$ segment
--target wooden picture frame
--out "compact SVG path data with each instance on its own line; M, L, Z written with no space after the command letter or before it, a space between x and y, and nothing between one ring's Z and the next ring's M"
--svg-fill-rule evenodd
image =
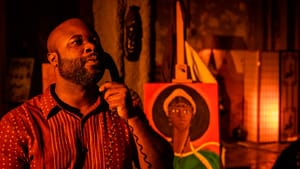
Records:
M30 93L32 76L34 65L34 58L12 58L9 64L9 68L7 77L6 90L6 99L8 102L19 103L23 102L29 98Z

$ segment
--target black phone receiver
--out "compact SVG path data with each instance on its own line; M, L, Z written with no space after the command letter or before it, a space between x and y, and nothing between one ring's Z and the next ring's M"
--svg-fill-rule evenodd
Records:
M120 77L119 74L117 67L114 61L111 56L111 55L104 51L103 52L103 56L105 69L107 69L109 71L112 81L118 82L122 83L123 82Z
M103 51L102 52L102 60L104 68L108 70L112 81L117 82L123 83L122 82L122 81L119 75L117 67L114 61L111 56L107 52ZM106 88L105 90L100 92L100 96L102 100L106 100L104 98L105 93L107 90ZM112 112L117 112L117 109L115 108L109 110Z

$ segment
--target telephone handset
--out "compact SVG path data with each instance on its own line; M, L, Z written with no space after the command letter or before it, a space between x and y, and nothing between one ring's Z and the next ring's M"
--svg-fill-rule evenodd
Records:
M118 69L114 61L111 56L107 53L103 51L101 55L102 66L106 67L105 68L102 78L97 82L98 86L102 86L100 85L103 84L108 81L110 81L123 82L120 76L119 75Z

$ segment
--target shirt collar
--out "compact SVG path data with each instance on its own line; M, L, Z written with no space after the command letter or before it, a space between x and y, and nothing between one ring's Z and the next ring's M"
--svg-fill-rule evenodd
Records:
M45 91L41 98L42 108L43 114L44 114L46 119L48 119L50 118L63 109L70 113L74 115L78 118L78 117L81 118L84 116L80 113L80 110L69 105L65 103L61 100L59 98L56 94L55 91L55 84L51 84ZM102 107L101 105L100 108Z
M59 105L54 98L51 93L51 89L53 88L53 89L55 88L55 84L52 84L46 89L41 97L41 106L43 113L44 114L46 119L50 118L53 115L57 113L61 109Z

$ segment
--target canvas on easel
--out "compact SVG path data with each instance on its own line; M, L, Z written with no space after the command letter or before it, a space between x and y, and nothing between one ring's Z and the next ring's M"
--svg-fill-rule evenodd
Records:
M208 72L206 68L202 67L201 60L196 56L192 56L195 52L189 47L184 38L184 26L182 14L182 3L178 0L176 2L176 52L177 62L175 66L175 77L172 82L164 83L148 83L144 84L144 111L152 128L164 138L169 141L173 148L174 156L173 165L174 169L178 169L182 168L187 169L197 168L216 169L221 168L221 159L219 123L218 98L218 87L213 77L206 77L202 78L202 82L189 79L189 71L192 77L197 75L200 77ZM185 60L190 61L189 65L185 65ZM210 83L203 83L205 81ZM203 71L198 69L203 69Z
M145 103L144 110L151 126L168 141L170 142L173 147L175 155L174 161L176 166L196 166L203 165L207 168L216 168L220 166L220 146L218 108L218 103L217 84L209 83L150 83L145 84L144 99ZM180 98L186 102L174 108L170 105L173 99L176 104L180 103ZM192 109L188 110L188 104ZM178 97L177 102L175 101L176 97Z

